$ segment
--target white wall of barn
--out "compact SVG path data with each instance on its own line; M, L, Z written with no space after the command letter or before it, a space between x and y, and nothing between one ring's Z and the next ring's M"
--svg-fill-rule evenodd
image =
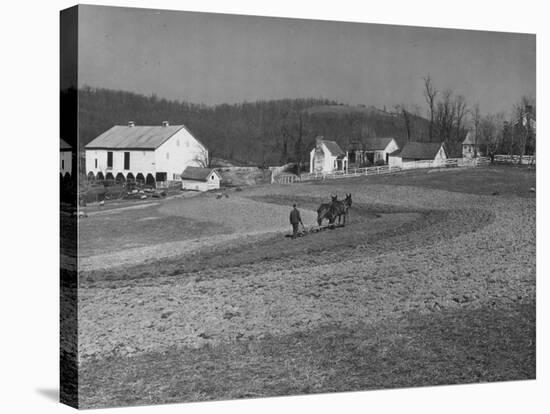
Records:
M208 154L207 149L184 128L182 128L168 140L155 150L156 172L167 172L167 180L179 180L182 172L188 166L205 167L208 160ZM203 164L198 160L204 160Z
M121 150L94 149L90 150L86 150L86 174L92 172L96 176L101 171L105 177L107 173L111 172L115 178L118 173L122 173L126 177L131 172L135 178L138 173L142 173L146 177L148 173L155 175L155 154L153 150ZM124 169L124 152L130 152L130 169ZM113 165L111 169L107 167L107 152L113 152ZM96 166L97 159L97 168Z
M60 154L60 172L63 176L64 175L68 172L71 176L72 174L72 152L70 151L61 151Z

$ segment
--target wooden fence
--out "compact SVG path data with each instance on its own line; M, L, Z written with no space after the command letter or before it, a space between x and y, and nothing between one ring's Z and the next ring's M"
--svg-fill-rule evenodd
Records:
M506 163L517 164L528 165L532 165L536 164L536 157L532 155L525 155L521 156L517 155L495 155L494 159L496 163Z
M471 167L482 166L490 164L490 158L480 157L475 159L453 158L440 161L419 161L405 162L402 167L391 166L387 165L381 166L362 168L353 168L346 171L336 171L328 173L307 173L300 176L293 174L280 174L272 178L272 183L283 184L290 184L298 182L321 180L328 180L342 178L347 178L361 176L379 175L396 173L404 170L434 168L448 168Z

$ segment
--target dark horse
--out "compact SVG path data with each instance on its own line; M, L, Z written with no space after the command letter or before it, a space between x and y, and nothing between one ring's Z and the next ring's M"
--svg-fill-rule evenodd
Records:
M339 226L343 216L343 226L345 226L347 215L348 217L348 211L352 204L352 199L351 194L346 194L346 197L344 201L337 200L337 196L331 196L332 200L331 203L327 203L321 204L317 211L318 215L317 221L319 226L321 226L323 220L326 219L329 221L329 226L333 228L337 217Z

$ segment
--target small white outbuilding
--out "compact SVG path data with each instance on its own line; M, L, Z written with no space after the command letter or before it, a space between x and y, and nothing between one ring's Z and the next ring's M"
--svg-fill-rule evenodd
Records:
M185 168L181 175L182 189L200 191L206 191L220 188L221 176L215 169L189 166Z

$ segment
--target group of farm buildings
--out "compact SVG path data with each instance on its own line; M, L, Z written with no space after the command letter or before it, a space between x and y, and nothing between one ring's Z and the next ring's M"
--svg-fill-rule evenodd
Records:
M98 136L85 146L85 161L87 178L92 181L97 180L138 181L154 186L176 181L182 183L182 188L203 191L219 188L222 176L213 168L209 168L208 149L183 125L170 125L167 121L159 126L137 126L132 121L125 125L116 125ZM371 138L360 144L352 145L346 152L334 141L318 137L314 147L310 152L310 173L328 173L336 171L347 171L350 165L361 165L368 161L371 164L385 164L398 167L404 162L421 160L442 161L448 157L443 143L408 142L401 149L394 138ZM70 145L61 139L60 171L62 176L72 175L72 153ZM479 149L469 133L463 143L463 157L470 158L479 155Z

